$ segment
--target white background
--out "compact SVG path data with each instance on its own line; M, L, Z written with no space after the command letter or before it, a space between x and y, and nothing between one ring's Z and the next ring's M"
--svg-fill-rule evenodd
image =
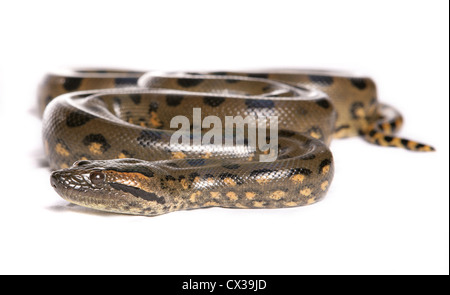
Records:
M409 1L242 1L105 1L3 1L0 5L0 156L0 274L353 274L449 274L449 3L441 0ZM380 99L399 108L406 119L401 135L433 144L438 151L434 153L418 153L372 146L360 139L334 140L331 146L335 156L336 176L325 200L313 206L278 210L249 210L209 209L173 213L154 218L99 213L69 205L56 194L49 184L49 171L40 164L43 160L39 118L35 114L37 85L44 72L62 66L104 66L165 70L228 69L282 67L332 68L363 72L372 76L378 82Z

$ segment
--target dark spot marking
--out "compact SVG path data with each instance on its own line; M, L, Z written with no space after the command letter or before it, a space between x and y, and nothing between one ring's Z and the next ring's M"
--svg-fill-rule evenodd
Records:
M137 84L138 78L127 77L124 77L120 78L115 78L114 82L117 87L134 86Z
M188 178L191 182L195 180L195 178L199 177L200 175L200 174L196 172L192 172L194 173L189 174L189 178Z
M250 173L250 177L253 177L254 178L262 175L266 175L270 174L274 172L275 171L270 169L264 168L262 169L254 170Z
M118 190L131 194L136 197L147 201L155 201L160 204L165 204L165 200L164 197L159 196L154 193L150 193L135 187L129 186L122 184L116 183L112 183L110 184L114 189Z
M273 108L275 105L274 101L270 100L249 99L246 99L245 102L248 108Z
M350 80L353 86L360 90L364 90L367 86L367 84L365 80L361 78L351 78Z
M290 169L288 173L288 177L292 177L291 176L300 174L303 175L308 176L312 174L312 171L310 169L304 168L293 168L295 169Z
M401 139L401 142L404 147L408 149L409 149L408 144L410 141L406 139Z
M333 77L328 76L316 75L310 75L309 77L310 81L314 83L319 84L326 86L328 86L334 83Z
M328 109L330 106L330 101L329 103L328 99L324 99L326 98L318 100L317 99L316 104L325 109Z
M129 95L132 101L137 105L141 103L141 100L142 98L140 94L131 94Z
M194 87L198 85L203 82L203 79L191 78L180 78L177 80L177 84L180 86L185 88Z
M152 146L154 142L159 140L162 138L161 133L160 131L147 130L143 130L137 140L139 144L140 145L144 147L148 147Z
M214 175L212 174L205 174L203 178L203 179L214 178Z
M282 130L280 130L278 134L279 136L284 137L291 137L295 135L296 133L293 131L288 130L284 129Z
M166 102L168 106L174 107L179 105L184 98L182 95L170 94L166 96Z
M78 89L81 85L83 78L73 77L66 77L64 80L63 86L65 90L69 91L73 91Z
M392 142L394 138L391 136L384 136L384 140L388 143Z
M227 169L233 170L241 168L240 167L240 165L238 164L225 164L221 166Z
M367 134L371 137L373 137L377 134L379 133L375 130L373 129Z
M170 175L166 175L165 180L168 181L176 181L176 178Z
M203 159L191 159L187 160L187 163L191 166L197 167L198 166L203 166L205 164L205 160Z
M240 82L241 80L234 78L230 78L232 79L226 79L225 82L231 84Z
M254 78L258 78L267 79L269 78L269 74L263 73L251 73L247 75L249 76L247 77Z
M106 139L103 135L99 134L88 134L83 140L83 144L86 146L88 146L93 143L98 143L101 145L101 149L102 153L104 153L111 147L108 143Z
M391 129L393 132L396 131L397 127L397 125L396 121L392 121L390 124Z
M226 72L219 71L217 72L212 72L210 73L211 75L222 76L228 75L228 73Z
M423 144L418 143L415 148L418 149L426 148L425 147L425 145Z
M302 156L302 160L312 160L316 158L317 157L313 154L309 154L309 155Z
M338 127L335 129L335 132L338 132L345 129L349 129L350 127L350 125L342 125Z
M149 114L153 112L157 112L159 105L157 102L151 102L149 108L148 114L149 112Z
M83 126L84 125L92 119L95 117L87 113L80 111L74 111L67 116L66 121L66 125L71 128Z
M120 107L122 103L121 99L118 97L114 97L113 101L114 105L116 105Z
M212 107L216 107L222 104L225 100L225 98L223 97L205 96L203 100L205 104Z

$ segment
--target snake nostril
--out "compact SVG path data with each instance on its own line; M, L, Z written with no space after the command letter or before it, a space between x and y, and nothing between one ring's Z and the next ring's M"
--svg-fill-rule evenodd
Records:
M86 165L90 163L90 161L86 160L80 160L76 162L72 165L75 167L78 167Z

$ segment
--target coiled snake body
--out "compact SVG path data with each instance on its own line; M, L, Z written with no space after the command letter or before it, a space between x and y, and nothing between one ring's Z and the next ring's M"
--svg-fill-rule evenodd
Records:
M216 72L212 73L148 73L129 71L77 70L66 73L48 74L39 91L40 107L43 113L43 136L45 149L52 170L51 184L63 198L78 205L111 212L145 215L157 215L178 210L208 207L251 208L273 208L292 207L315 203L325 195L332 181L334 164L328 145L333 137L361 136L371 143L422 151L434 150L429 146L393 136L402 123L401 115L394 109L378 102L375 83L369 78L321 71L276 71L265 73ZM267 133L257 135L267 143L275 133L278 138L275 161L260 161L268 152L249 145L250 133L243 133L243 142L239 143L235 134L232 145L216 145L196 139L192 134L199 130L204 139L212 125L196 123L194 107L203 120L215 115L225 121L225 116L265 118L277 116L279 126L275 131L266 121ZM188 142L169 142L177 129L170 125L173 118L181 115L188 119L191 135Z

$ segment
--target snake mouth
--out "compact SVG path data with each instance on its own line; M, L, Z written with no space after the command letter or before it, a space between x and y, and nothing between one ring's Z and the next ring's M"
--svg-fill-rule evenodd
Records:
M103 174L102 170L85 170L74 167L56 171L51 174L50 183L55 190L64 200L77 205L102 211L140 215L158 215L162 213L166 210L165 199L154 193L145 193L140 190L127 186L114 183L108 183L105 179L103 183L99 183L98 175Z

